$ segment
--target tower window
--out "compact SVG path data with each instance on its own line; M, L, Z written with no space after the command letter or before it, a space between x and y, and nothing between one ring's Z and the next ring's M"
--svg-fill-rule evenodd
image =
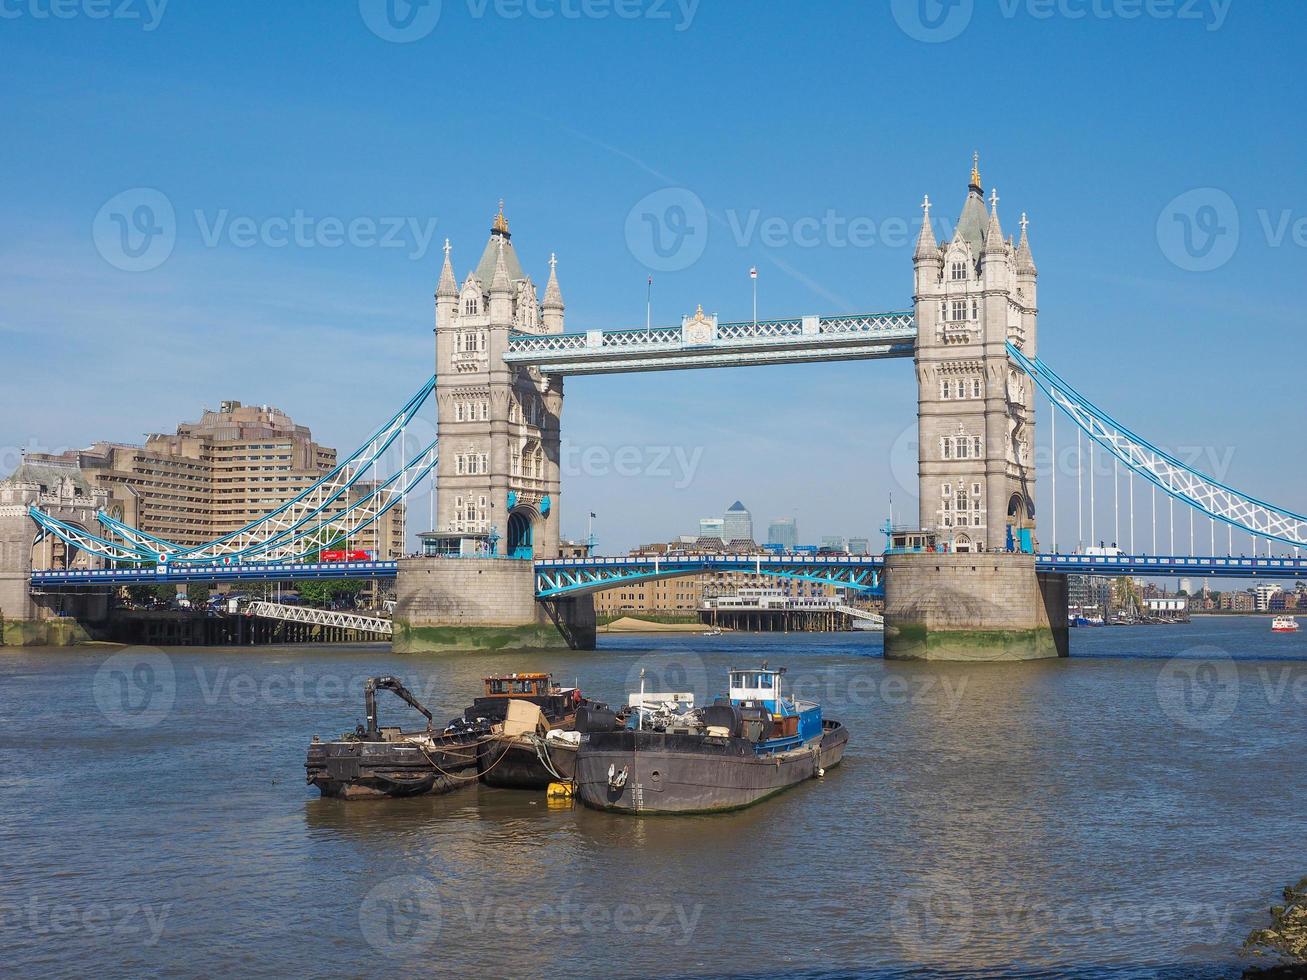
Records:
M967 308L965 300L954 300L952 304L952 320L960 322L966 320L967 316L966 312Z
M951 280L956 281L963 281L967 279L966 263L962 261L954 261L951 266Z
M952 398L952 382L948 379L941 380L941 398L947 400Z

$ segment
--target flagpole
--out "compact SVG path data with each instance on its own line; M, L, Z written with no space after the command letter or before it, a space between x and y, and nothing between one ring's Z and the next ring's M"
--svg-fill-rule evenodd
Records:
M650 274L647 283L647 300L646 323L646 330L651 329L651 298L653 278Z
M753 324L756 329L758 323L757 308L757 268L755 266L750 268L750 274L752 282L753 302Z

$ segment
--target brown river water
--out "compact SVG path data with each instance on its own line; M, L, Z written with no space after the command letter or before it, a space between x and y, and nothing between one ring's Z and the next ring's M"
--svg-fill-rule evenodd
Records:
M411 974L472 977L643 976L1238 977L1240 942L1286 885L1307 873L1307 635L1271 636L1267 619L1205 619L1188 626L1073 630L1070 660L1020 665L926 665L885 662L874 634L603 637L597 653L398 656L381 646L0 651L0 973L12 976L365 976ZM374 802L325 801L303 783L303 759L311 735L335 736L361 721L364 677L397 674L445 721L472 699L485 672L542 668L612 703L640 684L710 697L724 689L726 669L765 661L788 667L788 685L848 725L852 738L843 766L745 812L705 817L626 817L549 804L542 795L474 787L445 796ZM418 716L383 692L382 723L418 723Z

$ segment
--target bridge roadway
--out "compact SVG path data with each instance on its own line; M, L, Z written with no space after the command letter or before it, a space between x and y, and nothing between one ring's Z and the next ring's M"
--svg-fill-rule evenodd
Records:
M741 555L637 556L543 559L535 561L537 598L546 599L588 594L634 582L713 572L752 573L842 586L865 592L880 591L883 556L771 555ZM60 587L203 582L251 582L342 578L393 579L399 570L397 561L227 564L32 572L33 591ZM1071 574L1210 577L1227 578L1307 579L1307 557L1095 555L1042 553L1035 556L1038 570Z

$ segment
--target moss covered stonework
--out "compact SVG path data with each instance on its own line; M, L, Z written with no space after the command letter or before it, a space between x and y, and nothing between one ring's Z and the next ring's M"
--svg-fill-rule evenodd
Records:
M393 651L401 653L529 650L567 648L569 643L552 624L511 627L473 626L411 626L397 623L393 640Z
M954 661L1019 661L1067 656L1068 648L1065 577L1036 573L1031 555L990 552L973 554L916 554L887 556L886 564L885 658Z
M398 652L441 652L563 648L594 649L596 628L592 599L586 597L565 600L550 608L536 601L534 565L530 560L456 558L402 559L396 583L393 648Z
M51 647L74 646L92 641L92 637L80 623L73 619L60 618L54 619L28 621L0 620L0 646L34 646Z

